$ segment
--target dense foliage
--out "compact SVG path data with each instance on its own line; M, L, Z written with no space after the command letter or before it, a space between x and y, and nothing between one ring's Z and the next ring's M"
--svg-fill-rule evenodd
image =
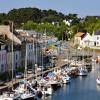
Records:
M68 40L68 38L72 38L76 32L80 31L85 32L90 32L88 33L92 34L94 30L95 31L100 28L100 17L98 16L87 16L83 18L79 18L77 14L72 14L64 15L63 13L55 11L56 10L43 10L36 8L21 8L17 9L14 9L10 11L6 14L4 13L0 13L0 24L3 24L5 21L10 20L14 22L16 28L31 29L33 29L39 32L42 32L43 33L45 29L46 29L46 30L48 34L48 35L53 34L54 34L60 39L66 39L64 38L65 36ZM62 21L66 20L67 24Z

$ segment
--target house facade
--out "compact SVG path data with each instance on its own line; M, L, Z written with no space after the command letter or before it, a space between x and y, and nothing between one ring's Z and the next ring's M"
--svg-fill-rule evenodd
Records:
M74 45L80 45L80 43L86 34L82 32L79 32L75 34L74 39Z
M83 47L89 47L94 46L94 40L92 36L88 33L86 33L86 34L82 40L80 42L80 46Z
M27 67L31 68L33 65L35 56L34 51L34 38L30 35L32 35L32 31L26 31L22 30L20 31L19 29L18 33L19 31L19 36L18 36L22 42L21 49L21 65L24 66L25 66L26 50L27 50ZM30 34L30 32L31 32L31 33Z
M90 47L97 46L97 41L98 41L96 36L92 35L91 37L90 33L84 33L78 32L75 36L74 42L77 46L78 44L78 47Z
M15 61L14 57L15 58L14 56L16 55L16 51L15 53L16 49L15 51L14 46L16 44L20 45L21 43L21 41L14 35L15 34L10 31L11 29L10 30L10 25L0 25L0 39L2 36L2 42L3 40L5 45L0 45L1 46L0 51L0 60L1 58L0 62L1 66L0 64L1 68L0 67L1 70L0 71L3 72L7 71L12 70L12 58L13 60L13 69L15 69L15 65L17 65L14 63L19 61ZM13 59L12 56L12 40L13 42Z
M100 46L100 30L97 30L95 33L94 32L92 36L94 40L94 46L98 46L96 47Z
M0 45L0 73L2 73L6 71L7 71L7 53L4 47L6 46L4 45Z

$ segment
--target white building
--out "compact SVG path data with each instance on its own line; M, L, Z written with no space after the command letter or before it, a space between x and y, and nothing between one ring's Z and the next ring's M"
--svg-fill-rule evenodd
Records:
M100 30L97 30L92 36L94 40L94 46L100 46Z
M63 20L64 23L69 26L71 25L72 20L66 21L68 20Z
M79 45L82 47L89 47L94 46L94 40L92 36L88 33L87 32L82 40L81 40Z
M74 40L75 45L79 46L78 47L78 48L83 47L93 47L96 41L97 41L94 37L96 36L92 36L88 33L79 32L77 33L76 34Z

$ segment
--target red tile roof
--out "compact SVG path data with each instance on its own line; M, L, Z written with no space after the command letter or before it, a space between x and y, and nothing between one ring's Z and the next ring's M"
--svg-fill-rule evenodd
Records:
M81 37L86 33L80 32L79 32L75 34L75 37Z

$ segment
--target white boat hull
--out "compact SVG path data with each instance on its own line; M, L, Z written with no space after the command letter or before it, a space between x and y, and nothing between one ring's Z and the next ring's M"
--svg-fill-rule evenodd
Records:
M64 76L66 77L62 77L62 80L63 84L71 83L70 82L70 77L68 76Z
M100 79L97 78L96 81L99 86L100 84Z
M31 100L35 98L35 97L36 96L31 93L23 93L21 96L21 100L26 100L30 99Z
M66 84L71 82L68 80L63 80L63 84Z
M79 72L78 75L81 76L87 76L87 73L81 72Z
M44 96L47 95L52 95L52 90L49 91L49 90L45 91L42 91L42 93Z
M7 97L2 97L1 95L0 100L13 100L13 98Z

